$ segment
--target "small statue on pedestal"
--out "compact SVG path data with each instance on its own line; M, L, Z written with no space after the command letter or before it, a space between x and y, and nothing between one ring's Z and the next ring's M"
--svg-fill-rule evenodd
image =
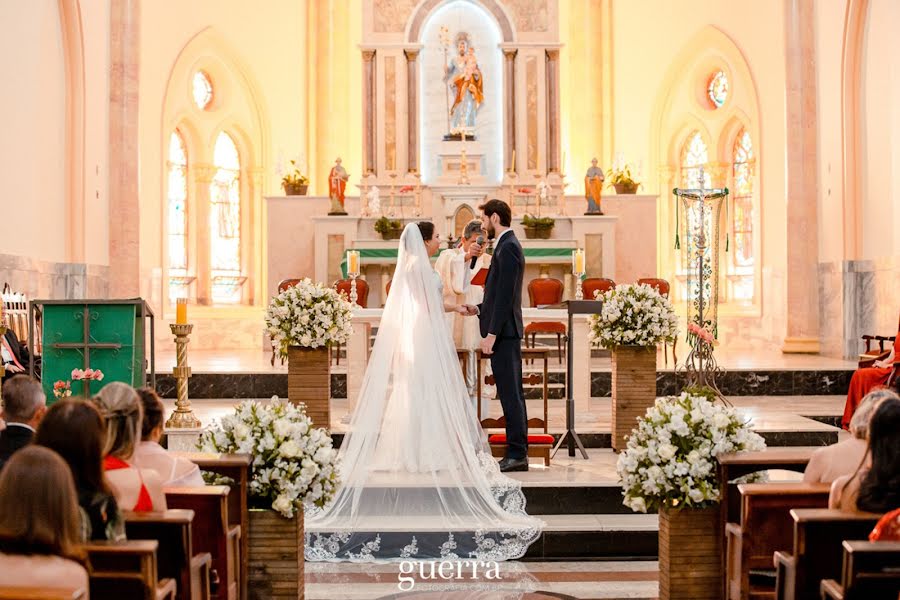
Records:
M591 162L591 166L587 171L585 177L585 195L588 205L586 215L604 215L601 211L601 195L602 185L605 178L603 171L597 166L598 160L594 157Z
M341 166L342 160L339 156L329 174L329 197L331 201L331 209L328 214L331 215L347 215L344 205L345 201L345 190L349 176L348 172Z
M550 187L545 177L542 177L539 181L536 187L537 195L537 216L540 217L541 213L541 205L547 206L550 192Z
M378 215L381 213L380 198L380 192L377 186L372 186L369 190L366 197L369 215Z

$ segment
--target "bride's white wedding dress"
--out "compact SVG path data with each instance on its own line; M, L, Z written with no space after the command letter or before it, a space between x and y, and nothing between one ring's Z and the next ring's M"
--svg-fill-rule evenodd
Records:
M322 510L307 508L305 557L312 561L447 559L509 560L522 557L530 544L540 535L541 521L526 514L524 496L519 483L500 473L469 397L444 313L440 279L432 267L417 225L409 224L401 237L397 266L355 410L340 450L342 485L332 502Z

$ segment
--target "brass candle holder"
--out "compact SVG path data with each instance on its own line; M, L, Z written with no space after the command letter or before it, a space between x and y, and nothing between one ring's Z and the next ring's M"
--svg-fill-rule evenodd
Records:
M177 392L176 409L165 424L166 428L181 429L197 429L201 427L201 422L193 413L188 394L188 380L191 375L191 369L187 363L187 346L193 326L192 324L170 324L171 332L175 336L176 352L176 365L173 370L173 375L177 381Z

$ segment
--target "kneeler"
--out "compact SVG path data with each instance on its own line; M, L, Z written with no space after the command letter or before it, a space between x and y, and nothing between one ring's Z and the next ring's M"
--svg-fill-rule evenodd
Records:
M540 429L543 433L528 433L527 438L528 448L527 457L542 458L545 466L550 466L550 453L555 439L548 431L549 422L548 405L548 360L550 349L546 348L522 348L523 360L527 357L543 359L543 375L536 373L523 374L523 384L531 385L542 384L543 418L528 418L527 427L529 431L533 428ZM478 349L477 354L477 415L482 415L482 384L495 385L493 373L483 377L482 362L487 357ZM504 457L507 445L505 433L489 434L488 441L494 457ZM506 423L504 416L498 419L490 418L481 419L481 425L485 430L496 429L505 429Z

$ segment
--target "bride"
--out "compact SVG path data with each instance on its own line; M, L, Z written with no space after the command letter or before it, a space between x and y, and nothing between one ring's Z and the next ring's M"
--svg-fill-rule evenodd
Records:
M355 411L340 450L342 488L324 509L306 508L305 558L310 561L383 561L420 559L503 560L520 558L539 535L542 522L526 514L524 496L519 483L500 473L470 400L443 312L469 313L466 306L444 305L441 281L429 258L440 245L431 222L408 223L401 237L397 265Z

